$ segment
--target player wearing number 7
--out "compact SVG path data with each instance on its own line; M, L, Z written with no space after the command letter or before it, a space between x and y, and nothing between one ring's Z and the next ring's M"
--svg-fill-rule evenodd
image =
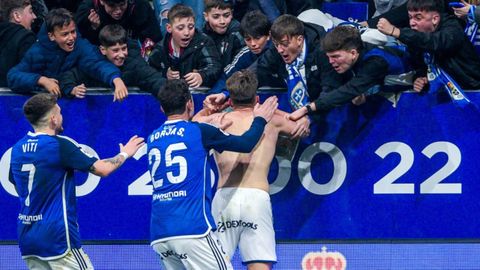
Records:
M187 84L184 80L169 80L159 94L162 111L167 115L167 121L150 135L147 142L148 150L149 168L154 189L152 201L151 226L151 244L154 250L160 255L162 264L167 270L174 269L232 269L230 261L222 250L220 243L212 232L217 229L211 213L211 204L213 193L210 176L209 152L212 148L219 152L226 151L249 152L253 150L263 133L265 125L272 117L278 105L276 97L269 98L261 105L256 105L253 111L254 119L249 129L242 136L229 135L213 125L188 121L193 115L194 106Z
M107 176L118 168L144 144L143 139L134 135L125 146L120 143L120 153L111 158L100 160L83 152L76 142L67 137L58 135L63 131L63 119L60 108L54 95L43 93L34 96L27 100L23 107L23 113L34 129L34 133L30 132L12 147L10 174L10 179L14 184L19 197L21 206L17 222L17 229L22 257L26 262L29 269L93 269L90 259L81 248L76 206L75 183L73 177L74 170L88 171L102 177Z

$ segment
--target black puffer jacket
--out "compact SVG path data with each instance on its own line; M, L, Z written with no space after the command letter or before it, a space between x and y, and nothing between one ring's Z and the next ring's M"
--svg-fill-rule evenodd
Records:
M464 89L480 89L480 58L475 51L473 46L464 33L462 27L456 18L450 15L442 14L440 24L434 33L425 33L416 31L409 28L402 28L401 33L398 39L407 45L412 57L414 67L417 73L416 77L426 76L427 68L423 61L423 56L424 52L428 52L434 55L434 57L439 66L447 73Z
M105 10L104 6L100 4L100 0L85 0L79 6L75 16L75 20L79 31L83 37L89 40L92 44L99 45L98 35L101 29L106 25L115 24L119 24L127 31L129 38L138 39L142 42L147 38L151 39L155 42L159 42L162 37L158 23L155 17L154 12L148 1L144 0L127 0L128 3L126 11L120 20L114 20ZM91 26L91 22L87 19L92 9L96 11L100 18L101 24L95 31Z
M9 22L1 22L0 25L0 87L7 87L7 74L9 70L20 62L23 57L25 53L34 43L36 39L35 34L31 31L26 29L21 25Z
M221 74L222 68L220 58L217 50L213 41L205 34L195 30L195 33L189 45L186 47L181 55L178 63L174 62L172 58L169 55L169 43L171 39L171 35L167 34L163 40L163 41L156 44L149 58L149 64L161 72L165 78L169 67L173 67L173 69L179 71L182 78L187 74L195 70L201 75L203 81L202 86L211 87L217 81Z
M226 66L231 63L236 54L245 46L244 40L239 31L240 24L237 20L232 20L225 34L221 35L213 31L210 27L208 23L206 23L202 31L209 36L213 40L220 55L223 69Z
M316 111L326 111L336 106L347 104L354 98L362 94L366 94L373 88L378 87L378 91L386 90L388 91L392 90L397 91L406 90L405 87L393 86L388 90L384 86L384 82L387 75L395 75L404 74L410 71L411 67L407 60L408 56L405 52L391 47L379 47L368 43L364 43L364 47L359 53L357 60L349 70L341 74L336 73L334 70L326 70L322 71L322 82L323 88L319 98L315 102Z

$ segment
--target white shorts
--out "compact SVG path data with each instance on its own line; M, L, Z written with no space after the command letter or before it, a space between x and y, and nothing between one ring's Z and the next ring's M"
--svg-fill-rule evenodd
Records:
M271 203L269 194L262 190L255 188L220 188L215 195L212 204L212 213L217 225L217 229L216 233L229 257L233 255L238 245L240 252L244 264L260 262L270 263L275 263L277 259L275 249L275 234L273 228L273 223Z
M51 260L42 260L38 258L34 257L30 257L25 259L27 265L30 270L90 270L94 269L92 264L87 254L86 254L81 247L80 249L73 249L68 252L65 256L59 259Z
M233 268L229 259L223 250L219 240L217 238L211 231L206 237L196 238L175 239L157 243L152 246L155 251L160 257L162 264L166 270L188 269L197 270L232 270Z

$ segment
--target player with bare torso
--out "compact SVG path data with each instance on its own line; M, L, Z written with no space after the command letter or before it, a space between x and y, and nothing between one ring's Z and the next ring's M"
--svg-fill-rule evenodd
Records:
M269 194L268 172L275 153L275 148L279 133L286 133L295 136L305 135L309 132L300 124L286 119L287 113L277 110L272 119L265 127L264 134L251 153L244 154L227 151L215 154L220 174L217 192L213 200L212 212L218 227L217 234L227 254L232 257L238 244L242 258L242 262L248 265L248 269L270 269L272 264L276 262L275 243L275 237L273 228L271 204ZM227 87L230 93L233 111L219 114L223 122L231 122L230 126L224 130L233 135L240 134L246 131L253 121L253 109L258 100L256 93L258 83L255 74L249 71L245 70L235 73L227 82Z

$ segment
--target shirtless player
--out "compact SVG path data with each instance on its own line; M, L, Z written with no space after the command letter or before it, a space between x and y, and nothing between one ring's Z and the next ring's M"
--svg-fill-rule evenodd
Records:
M287 113L277 110L271 121L266 125L263 136L252 152L247 154L225 151L220 154L215 153L220 175L217 192L213 200L212 213L217 224L217 235L228 256L232 257L238 244L243 264L247 264L249 270L266 269L271 269L272 264L276 262L275 241L272 218L272 212L269 194L268 172L275 153L276 143L280 132L289 134L295 137L307 135L308 130L296 130L297 123L285 118ZM235 72L227 81L227 89L229 90L233 111L221 114L222 122L227 121L233 123L225 130L230 134L235 135L244 133L250 126L253 120L253 109L258 100L256 93L258 82L254 73L247 70Z

